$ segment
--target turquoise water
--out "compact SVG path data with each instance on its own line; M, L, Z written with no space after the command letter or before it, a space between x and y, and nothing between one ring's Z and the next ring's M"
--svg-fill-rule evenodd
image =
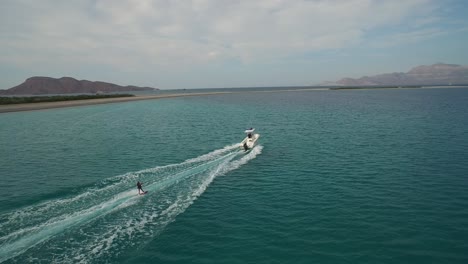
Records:
M236 94L168 99L0 114L0 262L9 263L468 263L468 249L468 89L392 89L388 90L316 91ZM261 135L259 145L246 154L235 145L243 139L243 129L253 126ZM138 197L135 183L141 180L148 195Z

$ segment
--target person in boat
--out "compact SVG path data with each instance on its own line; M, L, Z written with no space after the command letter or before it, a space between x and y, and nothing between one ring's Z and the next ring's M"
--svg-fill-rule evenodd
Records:
M243 145L244 149L244 151L247 151L248 149L247 143L246 141Z
M248 138L252 138L252 133L248 133L247 137L248 135ZM254 129L252 128L248 129L251 131Z
M142 183L138 181L137 183L138 193L138 194L145 193L143 189L142 188Z

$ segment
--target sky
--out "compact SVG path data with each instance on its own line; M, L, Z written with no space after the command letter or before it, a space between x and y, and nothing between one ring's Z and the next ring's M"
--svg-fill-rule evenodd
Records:
M125 85L147 86L166 89L317 85L326 81L336 81L344 77L356 78L390 72L407 72L413 67L441 62L468 65L468 0L204 0L40 0L0 0L0 90L18 85L31 76L71 77L81 80L102 81Z

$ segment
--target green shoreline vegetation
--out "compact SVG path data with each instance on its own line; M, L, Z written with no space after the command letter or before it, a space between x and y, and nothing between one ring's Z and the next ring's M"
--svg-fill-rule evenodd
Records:
M16 104L33 103L48 102L71 101L79 100L98 99L114 98L127 97L132 97L136 95L130 94L97 94L95 95L74 95L66 96L68 95L46 96L32 96L18 97L14 96L10 97L0 97L0 105Z

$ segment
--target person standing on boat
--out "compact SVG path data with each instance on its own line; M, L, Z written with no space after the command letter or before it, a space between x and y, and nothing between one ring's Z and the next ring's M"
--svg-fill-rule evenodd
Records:
M246 141L243 145L244 149L244 151L247 151L248 149L247 143Z
M145 193L143 189L142 188L142 183L140 183L139 181L137 182L138 194Z

